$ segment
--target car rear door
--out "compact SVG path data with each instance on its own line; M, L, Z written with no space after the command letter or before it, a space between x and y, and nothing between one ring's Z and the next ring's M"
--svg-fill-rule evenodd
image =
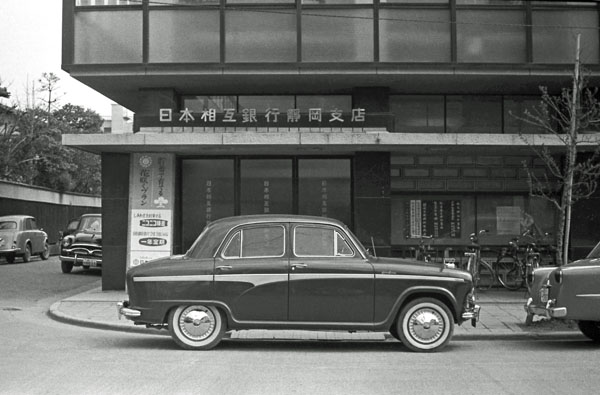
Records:
M215 297L230 307L233 318L237 321L285 321L287 317L288 291L288 258L286 242L288 223L267 223L249 225L237 228L229 234L215 260Z
M292 251L290 258L290 284L289 321L341 323L371 323L373 319L374 285L374 271L372 265L362 257L345 232L340 228L328 225L294 224L291 229Z

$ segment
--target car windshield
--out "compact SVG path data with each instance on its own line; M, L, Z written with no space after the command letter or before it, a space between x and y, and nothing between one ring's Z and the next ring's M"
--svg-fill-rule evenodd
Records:
M87 233L102 233L102 223L100 217L83 217L79 226L79 231Z
M588 255L586 258L589 259L596 259L600 258L600 243L598 243L592 250Z
M13 229L17 229L17 223L13 221L4 221L0 222L0 230L6 230Z

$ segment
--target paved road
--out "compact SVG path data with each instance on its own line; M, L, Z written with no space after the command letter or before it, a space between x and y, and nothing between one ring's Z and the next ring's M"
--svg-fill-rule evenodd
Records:
M169 337L98 330L63 324L47 317L45 311L53 302L87 287L98 286L100 278L98 273L78 271L69 275L62 275L56 258L47 262L37 261L26 264L0 265L0 394L140 394L157 393L182 394L401 394L422 393L461 394L585 394L596 393L600 383L597 368L600 364L600 347L584 339L515 341L453 341L443 352L435 354L418 354L409 352L396 341L376 342L329 341L325 342L272 341L225 341L209 353L180 350Z

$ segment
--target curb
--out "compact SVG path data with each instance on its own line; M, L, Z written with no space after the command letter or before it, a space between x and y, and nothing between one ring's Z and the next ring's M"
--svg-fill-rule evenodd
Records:
M61 300L51 305L47 313L49 317L59 322L89 328L152 335L156 335L169 336L168 332L150 328L124 324L118 324L89 320L70 316L60 311ZM582 339L586 337L579 332L575 331L522 332L504 333L468 334L454 334L452 340L465 341L513 340L559 340ZM226 337L226 339L236 341L247 341L299 340L295 338L285 338L271 339L255 338L233 339ZM389 334L384 334L384 341L398 341ZM349 341L363 341L376 342L377 340L368 340L354 339ZM313 339L305 339L310 341Z

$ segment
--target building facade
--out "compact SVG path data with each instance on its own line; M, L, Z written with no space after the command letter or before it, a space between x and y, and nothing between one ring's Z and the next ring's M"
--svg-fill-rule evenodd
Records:
M594 2L463 0L257 0L63 0L63 70L135 113L133 133L63 136L63 144L102 154L102 210L106 229L103 289L123 289L125 268L164 254L185 252L207 222L228 215L267 213L294 213L338 217L380 255L408 256L426 235L441 259L460 258L471 233L483 228L490 231L482 242L496 251L531 226L541 235L555 230L557 214L548 202L530 197L524 165L542 174L544 166L529 146L542 143L559 153L561 145L519 118L540 101L540 85L555 93L571 86L577 34L581 36L581 59L589 71L589 83L597 86L600 75L599 6ZM576 206L572 240L575 255L585 252L600 239L597 200L591 199ZM546 236L542 242L552 244L552 236Z

